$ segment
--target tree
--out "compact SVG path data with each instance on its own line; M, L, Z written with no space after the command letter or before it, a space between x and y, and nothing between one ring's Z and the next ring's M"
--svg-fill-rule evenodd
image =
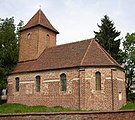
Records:
M16 36L19 43L20 37L20 30L24 24L24 23L21 19L19 23L17 26L16 31Z
M121 33L115 30L116 28L114 27L114 23L112 23L112 22L106 14L102 20L101 18L101 25L98 25L99 29L99 32L95 32L94 30L95 36L95 37L99 42L112 57L119 62L120 62L119 56L118 52L119 53L120 40L122 39L117 39L116 41L116 39L120 34Z
M2 89L6 87L6 75L10 73L16 64L18 60L18 41L19 41L17 36L19 35L19 31L18 33L19 27L17 31L14 23L14 18L12 17L13 18L0 19L0 89Z
M127 94L130 92L130 86L131 88L133 78L135 78L135 33L129 34L128 32L127 34L124 41L123 42L123 54L122 52L123 60L123 65L125 70L126 76L126 80Z

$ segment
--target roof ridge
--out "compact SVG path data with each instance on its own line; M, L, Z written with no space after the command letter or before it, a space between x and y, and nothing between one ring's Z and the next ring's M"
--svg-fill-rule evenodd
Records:
M56 46L55 47L67 45L74 44L81 42L88 41L88 40L92 40L94 38L89 38L91 39L87 39L75 41L68 43L61 44Z
M90 47L93 40L92 38L89 44L83 57L81 61L80 65L82 65L85 58L87 54Z
M119 63L106 51L101 45L97 44L99 46L99 50L100 48L111 63L116 64L121 67ZM97 43L97 42L96 41L96 43Z
M44 49L43 51L37 59L36 59L37 61L40 57L41 55L42 57L42 54L46 51L51 49L60 47L68 45L75 44L86 41L90 40L90 43L92 39L93 41L93 38L90 39L87 39L79 41L71 42L72 43L67 43L59 45L58 45Z

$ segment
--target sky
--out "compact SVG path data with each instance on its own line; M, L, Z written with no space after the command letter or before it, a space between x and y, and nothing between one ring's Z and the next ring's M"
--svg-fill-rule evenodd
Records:
M103 15L108 15L110 19L111 20L112 20L116 29L117 30L121 32L120 38L124 38L126 36L127 32L131 33L135 32L135 0L0 0L0 18L1 18L5 19L6 17L11 18L9 17L14 17L16 26L18 24L20 20L23 20L25 25L28 22L32 16L41 8L44 13L47 17L53 26L61 33L57 35L57 44L63 44L78 41L87 39L95 37L94 36L94 32L92 31L99 31L97 24L101 25L101 19L105 16Z

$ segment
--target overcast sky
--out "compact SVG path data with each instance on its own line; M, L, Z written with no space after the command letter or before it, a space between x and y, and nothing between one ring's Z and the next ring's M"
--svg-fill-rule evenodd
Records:
M61 44L82 40L91 38L95 37L93 31L98 31L97 23L99 24L101 23L101 19L104 15L108 15L110 18L115 24L117 30L122 32L121 33L121 37L125 37L126 33L128 32L130 33L135 32L135 0L0 0L0 18L7 18L14 17L16 25L20 20L24 20L25 25L31 17L37 12L40 7L52 24L60 33L57 37L57 44Z

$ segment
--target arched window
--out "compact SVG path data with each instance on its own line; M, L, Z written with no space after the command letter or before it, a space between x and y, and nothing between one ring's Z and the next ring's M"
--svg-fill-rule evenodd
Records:
M29 40L31 36L30 32L29 34L28 32L27 39Z
M16 92L20 91L19 90L19 77L17 77L15 78L16 82Z
M49 47L50 41L50 37L48 33L46 36L46 46Z
M100 72L96 72L95 74L96 78L96 90L101 90L101 73Z
M64 73L60 75L61 83L61 91L66 91L67 86L66 73L65 75Z
M50 39L50 37L48 33L46 36L46 40L49 41Z
M36 91L39 92L40 92L40 76L36 76Z

